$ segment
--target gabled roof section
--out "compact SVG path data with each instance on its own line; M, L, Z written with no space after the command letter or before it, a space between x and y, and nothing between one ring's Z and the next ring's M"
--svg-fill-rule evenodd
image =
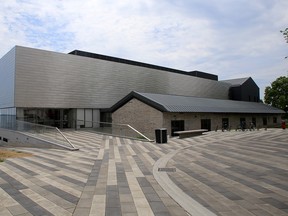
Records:
M232 79L226 80L220 80L223 82L231 84L232 86L236 86L244 84L246 81L250 79L250 77L247 77L243 78Z
M146 93L141 93L133 91L113 106L111 107L110 111L113 112L121 107L133 98L135 98L152 107L160 111L165 112L187 112L210 113L239 113L272 114L280 114L284 113L284 111L271 106L260 103L229 100L225 100L205 98L191 97L187 96L169 95Z
M150 98L145 95L141 95L145 93L139 93L135 91L133 91L130 93L115 104L109 109L104 111L113 112L115 111L124 105L132 99L135 98L141 101L146 104L151 106L158 110L159 110L163 112L167 112L166 108L160 103L156 102L158 101L152 101L154 100ZM151 95L153 95L152 93Z

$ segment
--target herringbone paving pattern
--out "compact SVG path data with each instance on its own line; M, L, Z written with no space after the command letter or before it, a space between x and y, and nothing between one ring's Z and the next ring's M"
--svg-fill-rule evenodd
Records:
M81 216L90 215L187 215L186 211L160 186L153 175L153 166L157 160L172 152L177 151L167 164L168 168L176 168L176 172L167 172L173 186L179 188L196 201L216 215L257 215L288 215L288 131L272 129L265 131L227 132L211 132L206 135L187 139L169 139L168 144L158 144L90 133L81 131L66 131L65 134L80 151L67 151L51 149L32 149L24 148L20 150L34 153L32 157L9 159L0 164L0 215L22 215L77 215Z

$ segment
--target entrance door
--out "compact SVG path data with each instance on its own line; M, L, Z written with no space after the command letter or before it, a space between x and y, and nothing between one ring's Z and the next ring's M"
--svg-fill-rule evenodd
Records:
M201 129L208 129L206 130L211 131L211 119L201 119Z
M174 134L175 131L183 131L185 130L184 127L185 129L184 125L185 127L184 122L184 120L172 120L171 123L171 136L178 136L178 134Z
M224 130L228 130L229 126L229 119L227 118L222 118L222 129Z
M93 119L92 109L85 109L85 128L90 128L92 127L92 123Z
M252 119L253 126L256 127L256 118L254 116Z
M240 118L240 127L243 131L244 130L246 129L246 119L244 118Z
M263 117L263 126L267 126L267 117Z

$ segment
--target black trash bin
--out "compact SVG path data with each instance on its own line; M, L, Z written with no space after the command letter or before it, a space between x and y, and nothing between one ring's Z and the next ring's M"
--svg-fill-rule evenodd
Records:
M167 143L167 129L165 128L160 128L155 130L156 143Z

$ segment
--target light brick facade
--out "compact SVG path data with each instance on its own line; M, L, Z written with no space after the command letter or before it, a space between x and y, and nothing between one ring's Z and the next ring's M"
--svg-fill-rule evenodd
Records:
M160 128L167 128L167 134L171 136L172 134L171 122L175 120L184 120L184 130L200 129L204 127L201 124L201 120L207 119L210 123L210 129L214 131L217 127L220 131L222 128L222 118L228 119L229 127L233 130L239 128L241 119L246 121L246 128L249 128L251 122L257 123L255 128L274 127L280 127L281 121L281 115L277 114L272 115L258 114L246 114L204 113L176 113L162 112L142 102L135 98L133 98L121 107L112 113L112 119L113 123L117 123L128 124L147 136L152 139L155 139L155 129ZM265 118L266 120L266 125L264 124Z
M229 127L234 130L240 126L240 119L245 119L246 124L246 128L249 128L251 122L256 123L255 128L276 127L280 127L281 121L281 115L275 114L274 116L262 114L229 114L221 113L217 114L209 113L164 113L163 117L164 119L163 127L167 128L168 134L172 135L171 134L171 121L176 120L184 120L185 131L186 130L201 129L201 120L206 119L210 119L211 123L211 130L216 130L217 127L220 131L222 128L222 119L224 118L228 119ZM264 125L264 121L266 121L262 119L267 119L267 125Z
M134 98L135 99L132 99L123 106L118 109L114 112L112 114L112 122L115 123L128 124L135 128L148 137L153 139L155 135L154 134L155 129L163 127L163 113L144 103Z

